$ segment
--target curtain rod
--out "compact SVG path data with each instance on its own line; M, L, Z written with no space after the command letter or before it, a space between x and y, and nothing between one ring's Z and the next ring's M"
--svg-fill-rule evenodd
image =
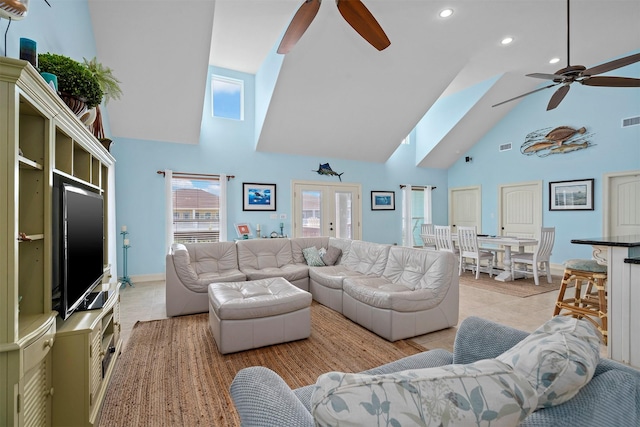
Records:
M423 190L428 186L411 186L413 190L414 189L423 189ZM402 184L398 186L401 188L401 189L406 187L406 185L402 185ZM432 185L431 190L435 190L437 187Z
M174 175L195 176L193 177L206 177L210 178L213 177L219 178L221 176L218 174L205 174L193 173L177 172L173 172ZM165 171L157 170L157 174L162 175L164 178L165 174ZM227 175L227 179L228 181L231 179L235 178L235 175Z

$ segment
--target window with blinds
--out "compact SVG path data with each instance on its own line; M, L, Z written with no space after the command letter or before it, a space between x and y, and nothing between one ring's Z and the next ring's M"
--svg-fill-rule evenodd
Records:
M174 242L183 243L208 242L218 242L220 235L220 182L217 176L194 176L174 174L172 178L173 222L173 228Z

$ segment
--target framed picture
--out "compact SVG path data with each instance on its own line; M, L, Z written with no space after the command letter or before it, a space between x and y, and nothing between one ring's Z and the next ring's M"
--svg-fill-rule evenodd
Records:
M563 181L555 182L549 182L549 211L575 210L594 210L593 198L594 196L594 191L593 187L594 179L586 179L582 180Z
M251 237L252 235L251 229L249 224L247 223L239 223L235 224L236 231L237 233L239 238L243 238L245 236Z
M395 210L395 191L371 191L371 210Z
M276 211L276 184L243 183L243 211Z

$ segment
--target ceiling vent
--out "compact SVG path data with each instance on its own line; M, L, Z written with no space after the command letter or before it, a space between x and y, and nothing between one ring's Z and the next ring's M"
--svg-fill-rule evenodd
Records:
M512 143L510 142L509 143L501 144L499 147L499 152L508 151L512 149Z
M634 117L625 119L622 120L622 127L625 128L623 127L635 126L640 125L640 116L636 116L638 117Z

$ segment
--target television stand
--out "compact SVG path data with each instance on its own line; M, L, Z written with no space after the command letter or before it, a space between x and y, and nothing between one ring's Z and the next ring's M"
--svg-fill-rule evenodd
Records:
M53 357L53 386L55 390L52 401L52 427L63 426L93 427L99 422L98 416L111 377L122 346L119 315L119 289L121 284L115 281L102 286L102 292L98 292L93 305L86 311L77 311L64 321L58 316L56 340L52 349ZM98 308L95 303L103 306Z

